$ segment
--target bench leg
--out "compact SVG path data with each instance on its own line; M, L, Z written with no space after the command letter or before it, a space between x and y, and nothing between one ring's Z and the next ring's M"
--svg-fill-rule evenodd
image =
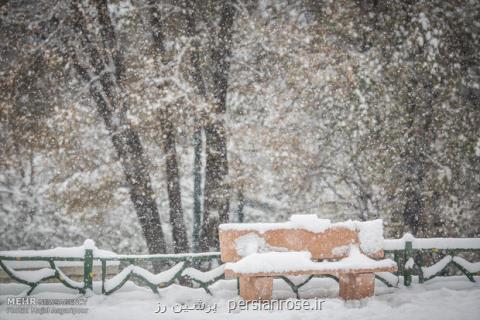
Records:
M247 301L258 300L270 300L272 296L273 278L271 277L239 277L240 287L240 295L243 299Z
M374 295L374 279L375 281L374 273L354 274L342 273L339 277L339 296L345 300L354 300L363 299Z

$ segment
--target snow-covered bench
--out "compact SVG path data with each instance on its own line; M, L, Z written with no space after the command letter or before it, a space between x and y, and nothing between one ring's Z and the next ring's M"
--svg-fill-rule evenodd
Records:
M225 278L239 278L240 292L241 297L246 300L260 300L271 299L272 294L273 278L280 276L315 275L326 274L336 276L339 280L339 296L346 300L361 299L374 295L374 272L393 272L397 270L396 263L389 259L383 259L383 226L381 220L362 222L352 221L332 223L328 220L318 218L314 215L293 215L289 222L277 223L222 224L219 231L221 255L222 261L227 262L225 269Z

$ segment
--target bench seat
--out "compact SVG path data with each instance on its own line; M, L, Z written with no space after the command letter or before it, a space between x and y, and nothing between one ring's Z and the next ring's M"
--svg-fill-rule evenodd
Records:
M236 262L225 264L225 278L233 278L244 276L252 277L255 276L271 276L294 275L319 274L326 274L337 275L343 273L395 272L397 268L395 262L389 259L375 260L361 253L357 246L351 246L350 252L349 256L337 261L323 261L317 262L311 260L311 253L307 251L301 252L290 251L286 252L269 252L252 254L243 258Z
M357 246L351 245L348 257L335 261L323 261L317 262L311 260L311 253L307 251L301 252L290 251L286 252L270 252L251 254L233 263L227 263L224 270L226 278L239 278L240 284L240 295L247 300L262 300L271 299L273 284L273 277L284 276L315 275L327 274L335 276L339 279L340 291L340 296L347 300L364 298L373 295L374 285L374 272L394 272L398 269L396 263L390 259L374 260L363 254Z

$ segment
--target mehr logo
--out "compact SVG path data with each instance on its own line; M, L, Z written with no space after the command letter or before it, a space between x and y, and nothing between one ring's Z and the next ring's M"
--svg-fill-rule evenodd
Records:
M36 298L32 297L8 297L7 300L7 305L35 305L36 303Z

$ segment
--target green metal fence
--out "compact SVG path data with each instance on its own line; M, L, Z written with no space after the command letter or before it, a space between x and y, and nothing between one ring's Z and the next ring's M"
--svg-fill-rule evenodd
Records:
M480 258L480 238L416 238L407 234L401 239L390 240L386 238L384 249L386 255L391 255L397 263L399 269L397 275L399 280L403 278L403 285L409 287L412 283L414 276L418 277L418 282L423 283L440 275L447 275L449 271L455 271L466 276L471 282L475 282L474 276L480 273L480 262L472 263L460 255L469 255L476 259Z
M0 266L6 273L11 280L29 286L25 294L30 295L39 284L50 279L56 279L65 286L83 293L93 290L93 270L94 262L101 264L101 293L107 295L111 294L119 289L130 280L142 283L151 289L154 293L158 293L158 288L163 288L175 283L190 287L203 288L207 293L211 293L209 287L216 282L224 278L223 266L220 262L220 252L181 254L127 255L105 254L104 250L99 250L90 244L81 248L83 254L77 254L68 256L55 254L49 256L32 254L30 250L27 254L21 251L10 251L0 252ZM376 278L391 287L397 287L403 282L403 286L410 286L414 278L423 283L454 268L474 283L474 276L480 272L480 262L471 263L458 254L473 253L478 259L480 251L480 238L460 239L416 239L410 236L399 239L385 240L385 255L392 256L400 268L397 273L376 273ZM83 264L83 281L75 281L68 277L56 264L63 261L75 261ZM43 261L48 263L49 267L33 271L20 271L8 266L8 261ZM306 284L313 278L322 276L309 276L302 283L296 284L287 277L281 277L290 287L299 299L299 289ZM107 280L107 263L118 262L125 267L116 275ZM155 274L139 266L148 262L166 267L166 270ZM429 267L425 266L425 260L433 261ZM205 264L211 265L206 272L198 269L205 269ZM333 278L338 281L334 276L326 276Z

